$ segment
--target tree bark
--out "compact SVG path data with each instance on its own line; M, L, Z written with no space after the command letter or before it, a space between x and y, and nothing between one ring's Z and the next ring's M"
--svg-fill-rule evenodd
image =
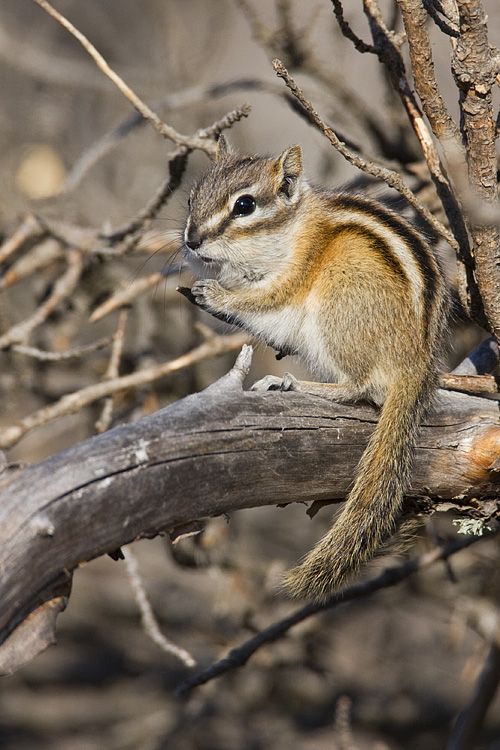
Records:
M498 212L498 206L497 155L495 145L495 123L492 92L500 66L498 50L490 47L488 39L487 20L481 0L459 0L458 5L460 25L460 35L455 44L452 60L452 70L460 95L461 129L466 146L469 181L478 203L484 201ZM497 226L486 226L471 215L471 230L475 260L475 272L489 330L500 340L500 236Z
M351 486L355 468L377 420L378 410L367 405L342 405L300 393L257 393L242 390L242 381L248 369L251 349L245 346L233 370L215 384L133 424L118 427L34 465L0 474L0 643L30 614L64 594L64 584L81 562L115 550L137 538L181 529L195 520L252 507L302 501L337 501L343 499ZM409 494L422 512L459 508L474 519L487 523L500 510L500 426L497 401L440 390L433 414L421 425Z

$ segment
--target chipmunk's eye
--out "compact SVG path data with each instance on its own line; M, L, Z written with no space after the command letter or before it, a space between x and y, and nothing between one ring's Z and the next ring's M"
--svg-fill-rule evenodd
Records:
M237 217L250 215L255 210L256 206L256 202L252 195L248 195L241 196L235 201L233 209L233 216Z

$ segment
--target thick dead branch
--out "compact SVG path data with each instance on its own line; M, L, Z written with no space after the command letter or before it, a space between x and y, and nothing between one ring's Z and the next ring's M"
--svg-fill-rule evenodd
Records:
M457 150L461 149L462 145L458 129L447 109L436 81L430 42L427 29L427 13L421 0L397 0L401 10L409 43L410 56L416 89L433 131L445 148L452 144Z
M498 51L491 47L488 40L487 18L480 0L459 0L458 7L460 23L460 37L455 43L452 65L453 75L460 92L461 126L467 150L468 175L474 194L491 206L494 212L499 213L497 166L497 155L495 145L495 120L493 112L492 91L498 70ZM489 330L500 340L500 284L499 261L500 234L497 227L480 225L471 218L475 263L475 271Z
M3 641L30 613L54 597L54 586L80 563L116 549L139 537L148 537L205 518L245 508L311 500L336 501L344 498L352 481L354 470L377 420L377 410L366 405L348 406L299 393L258 393L242 391L242 381L248 369L251 349L244 348L234 369L214 385L133 424L116 428L33 466L0 475L0 637ZM461 394L441 392L433 415L421 427L416 453L410 494L421 512L455 509L487 526L500 511L499 486L500 428L497 402Z

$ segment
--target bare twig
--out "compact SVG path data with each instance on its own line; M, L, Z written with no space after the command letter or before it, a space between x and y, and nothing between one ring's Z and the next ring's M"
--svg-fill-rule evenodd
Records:
M334 8L334 13L338 24L344 36L352 42L356 50L362 53L376 53L377 51L375 46L364 42L354 33L344 16L343 8L341 0L331 0Z
M243 78L206 86L194 86L178 92L170 93L162 99L155 103L155 107L169 110L176 109L197 103L204 103L209 99L222 97L235 91L245 90L254 90L267 92L286 99L288 95L283 92L282 88L264 80L249 78ZM115 127L97 140L83 152L68 172L61 193L65 194L70 192L77 187L91 168L114 148L135 129L145 123L144 118L137 112L130 114ZM244 105L232 111L242 113L243 117L249 112L249 105ZM220 123L227 121L223 118Z
M493 533L480 537L473 536L456 540L443 547L437 547L401 565L388 568L378 576L365 582L354 585L331 597L325 603L312 603L306 605L289 616L273 624L230 652L225 658L189 678L178 686L176 692L181 695L231 670L245 665L248 660L259 648L284 636L291 627L320 612L332 609L343 603L365 597L377 591L396 585L418 571L440 560L446 560L452 555L486 537L490 538Z
M357 94L357 90L346 81L345 77L334 69L325 67L313 54L314 44L306 42L316 19L314 10L304 28L289 30L282 33L283 29L272 30L261 22L252 4L245 0L237 0L246 15L256 41L273 57L278 57L283 60L285 65L291 68L303 71L320 83L327 94L340 104L334 108L339 112L347 112L352 120L362 127L365 133L379 150L381 154L391 153L391 144L379 114L372 112L368 104ZM303 116L305 111L298 107L293 97L289 96L287 100L297 113Z
M441 166L439 153L409 84L402 55L394 34L387 27L378 5L378 0L364 0L364 8L368 19L380 62L385 66L390 80L402 103L414 131L418 139L430 173L456 241L452 246L456 251L459 262L466 265L468 269L460 269L462 277L468 275L469 286L473 289L474 281L470 268L472 264L467 233L461 210L448 179ZM419 63L430 75L433 71L430 43L426 48L423 43L428 41L427 30L420 32L423 39L421 47L414 45L414 38L407 27L410 46L415 51L412 60L414 77L420 74L420 68L415 69L417 53L415 47L424 59ZM454 145L459 146L458 130L448 114L448 131L455 134ZM460 291L462 303L467 310L467 294L462 284ZM447 115L438 91L434 94L443 107L443 118ZM425 12L421 6L423 17L419 23L425 26ZM402 0L401 9L404 15L405 0ZM413 18L413 27L418 26ZM406 24L406 16L403 15Z
M341 695L337 700L335 707L335 719L334 728L335 736L338 746L338 750L355 750L355 746L352 733L351 719L352 701L347 695Z
M200 149L211 155L215 154L216 146L213 140L195 136L191 137L180 134L172 127L163 122L159 116L138 96L109 65L105 59L83 33L78 30L65 16L60 13L46 0L32 0L56 20L76 38L96 63L100 70L110 79L146 120L150 122L158 133L171 140L178 146L184 146L190 149Z
M26 343L32 331L46 320L63 299L67 298L75 289L80 277L82 269L82 257L80 252L74 249L67 251L68 266L66 272L55 282L53 291L49 298L43 303L39 307L30 317L15 325L0 338L0 349L4 349L14 344Z
M11 347L11 350L17 353L34 358L40 361L47 362L60 362L72 359L78 359L83 357L90 353L94 352L107 347L112 343L112 337L104 337L90 344L65 350L60 352L50 351L45 351L38 348L19 344L16 344Z
M218 356L239 348L248 341L248 337L241 333L228 336L213 336L209 339L188 353L174 360L107 381L100 382L66 395L56 402L34 412L13 425L0 430L0 448L5 449L11 448L25 435L34 429L62 416L75 413L91 403L110 395L131 388L136 388L159 379L179 370L211 357Z
M439 14L434 4L433 0L424 0L424 6L427 12L434 22L443 33L455 38L459 36L459 29L453 24L443 19Z
M109 234L101 235L101 239L105 240L110 243L120 242L133 233L143 230L144 224L154 219L167 200L179 186L185 170L190 149L185 146L181 146L170 154L168 161L169 176L162 184L144 209L131 222ZM198 131L198 137L206 139L218 137L223 130L229 128L236 122L247 116L250 112L249 104L244 104L228 113L222 118L206 129ZM132 249L140 238L140 233L128 249Z
M101 238L111 243L119 242L138 230L142 230L145 223L151 221L165 204L167 200L179 186L185 170L190 149L185 146L181 146L169 156L168 165L169 174L168 178L159 188L146 207L130 223L108 235L101 235ZM206 129L198 131L198 137L206 139L217 138L223 130L227 129L250 113L250 107L247 103L229 112L222 118ZM135 241L130 248L136 245ZM140 238L139 234L136 241Z
M119 368L122 355L125 335L125 330L128 318L128 308L121 308L118 323L113 339L113 344L107 370L103 379L109 381L115 379L119 376ZM107 430L111 424L114 401L113 394L106 398L100 415L95 425L97 432L103 432Z
M55 261L63 257L65 253L65 249L58 240L48 236L37 243L34 248L14 262L6 272L0 282L0 290L8 287L36 273L50 265Z
M0 263L3 263L13 253L24 244L27 240L41 237L45 233L45 229L33 214L26 216L22 223L16 230L13 235L4 242L0 247Z
M473 750L477 745L486 714L500 683L500 621L492 637L489 649L469 703L460 713L454 726L446 750Z
M111 234L101 235L101 239L113 244L122 240L133 233L141 230L146 222L150 222L164 205L169 197L179 186L186 167L189 151L186 147L182 146L169 155L168 162L168 177L161 185L153 197L142 211L131 221L122 227L112 232Z
M161 631L157 620L155 616L143 584L142 578L139 572L136 558L128 545L123 550L123 554L125 562L127 574L135 599L140 611L142 624L144 630L151 640L165 652L176 657L187 667L194 667L196 662L189 652L170 641Z
M96 230L61 221L46 218L38 217L48 236L55 239L64 246L78 248L82 253L113 257L122 257L127 250L126 242L115 247L110 247L100 240ZM133 244L132 252L147 253L162 251L169 247L166 243L151 242L151 237L158 237L159 231L154 234L149 229L145 235L141 229L139 240Z
M433 141L432 136L428 129L414 96L407 79L403 58L393 32L388 29L378 6L377 0L364 0L365 12L368 17L375 44L375 49L381 63L385 66L393 86L400 98L419 142L430 171L437 184L441 184L446 188L448 193L450 189L448 181L441 169L439 155Z
M439 379L439 386L444 389L472 393L489 393L494 394L500 392L499 379L491 375L471 375L447 373L441 373Z
M459 253L459 246L453 234L438 220L432 214L406 185L398 173L385 167L377 166L358 155L351 152L337 137L333 130L324 122L292 78L281 61L276 59L272 62L277 75L282 78L294 95L308 112L318 128L322 131L336 149L347 161L363 171L385 181L389 186L397 190L450 245Z
M433 132L441 144L448 166L460 165L460 169L452 170L459 173L465 162L465 152L458 128L447 110L435 78L431 46L426 22L427 14L421 0L397 0L402 14L408 40L413 76L416 89ZM479 324L484 324L485 320L482 310L482 302L477 289L476 280L472 271L473 263L468 233L462 211L447 178L443 175L439 167L439 158L436 151L427 161L440 198L459 246L457 257L459 261L459 289L462 305ZM398 82L394 80L394 86L399 86Z
M131 304L137 296L160 283L164 277L161 272L156 272L146 277L142 277L127 285L124 289L120 289L116 292L102 304L94 310L88 320L92 323L98 321L116 309L125 305ZM176 292L176 297L178 300L178 295Z

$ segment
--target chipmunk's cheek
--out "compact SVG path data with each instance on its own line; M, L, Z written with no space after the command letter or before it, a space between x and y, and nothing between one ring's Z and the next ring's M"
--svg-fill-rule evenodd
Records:
M219 311L223 302L225 292L217 281L209 279L204 279L196 282L192 286L191 291L195 299L197 305L208 311Z

